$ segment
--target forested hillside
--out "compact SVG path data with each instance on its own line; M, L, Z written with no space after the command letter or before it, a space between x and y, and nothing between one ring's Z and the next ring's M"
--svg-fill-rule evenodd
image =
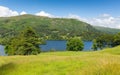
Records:
M94 26L95 28L96 29L102 32L104 32L110 34L115 34L119 32L120 32L120 29L108 28L106 27Z
M3 38L7 37L8 38L16 35L26 27L31 27L37 31L38 35L45 38L46 39L52 39L57 40L66 39L68 37L76 36L80 36L85 40L92 40L94 38L103 34L103 32L101 33L100 29L96 28L95 28L89 24L86 23L75 19L71 19L59 18L53 18L43 17L31 15L20 15L22 16L10 17L1 17L0 20L0 37Z

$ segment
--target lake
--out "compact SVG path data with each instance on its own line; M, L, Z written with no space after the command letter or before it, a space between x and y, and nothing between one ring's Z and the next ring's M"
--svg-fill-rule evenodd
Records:
M4 51L4 46L0 45L0 55L5 56L6 55Z
M62 51L66 50L66 45L67 41L61 41L57 40L59 41L55 40L57 41L52 40L48 40L48 42L47 40L45 45L40 45L42 51L54 50L58 50ZM84 50L91 50L92 44L92 42L90 41L84 41Z
M57 40L50 40L46 41L46 44L44 45L40 45L41 50L44 51L56 50L59 51L65 51L66 49L66 42L68 41L63 40L65 41ZM92 41L84 41L84 51L88 51L91 50L92 45ZM0 55L4 56L5 54L4 50L4 46L0 45Z

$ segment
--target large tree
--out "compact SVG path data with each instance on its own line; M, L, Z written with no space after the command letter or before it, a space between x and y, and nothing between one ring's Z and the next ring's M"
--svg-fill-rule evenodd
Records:
M73 37L75 38L70 38L67 42L67 50L72 51L82 51L84 47L83 41L82 41L80 37Z
M34 54L35 55L39 53L40 53L40 47L39 49L40 40L37 35L36 33L32 28L28 27L26 28L21 32L20 33L19 35L11 39L8 44L7 44L5 49L7 54L10 55L29 55Z
M116 34L114 37L113 46L115 46L120 45L120 33Z
M102 36L98 37L97 38L93 40L93 46L92 47L94 50L101 49L109 47L113 47L114 45L114 35L103 34L105 35L100 35Z

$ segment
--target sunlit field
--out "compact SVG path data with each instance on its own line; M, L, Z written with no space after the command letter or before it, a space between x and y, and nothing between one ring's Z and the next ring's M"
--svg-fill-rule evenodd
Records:
M120 75L120 47L116 47L114 48L110 48L99 51L89 52L71 52L67 51L59 52L50 52L42 53L38 55L34 56L35 55L29 56L8 56L0 57L0 75Z

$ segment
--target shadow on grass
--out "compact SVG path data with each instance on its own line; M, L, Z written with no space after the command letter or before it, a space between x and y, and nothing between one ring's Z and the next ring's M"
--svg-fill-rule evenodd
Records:
M8 75L9 73L13 72L15 68L15 64L11 63L7 63L9 64L4 64L4 65L0 67L0 75Z

